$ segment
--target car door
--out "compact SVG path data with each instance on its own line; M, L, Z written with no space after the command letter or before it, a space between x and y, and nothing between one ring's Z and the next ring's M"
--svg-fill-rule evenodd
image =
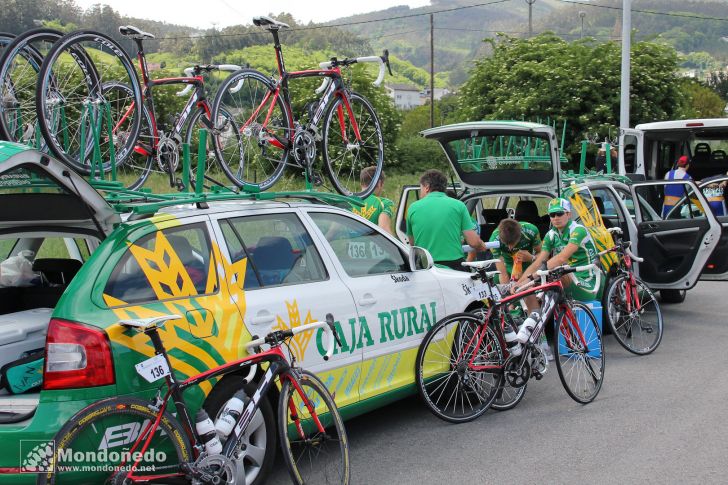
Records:
M410 245L406 232L406 216L408 207L415 201L419 200L419 186L411 185L404 185L402 189L397 210L395 221L395 232L398 239L406 245Z
M652 288L690 289L696 284L704 266L719 242L721 231L720 225L708 207L707 201L693 181L672 182L657 181L635 184L630 187L636 208L637 244L638 253L646 260L640 264L640 277ZM665 206L666 194L669 201L676 202L671 206Z
M618 173L622 175L629 173L645 174L644 159L644 131L633 129L620 129L618 165L619 168Z
M713 251L704 268L700 279L713 280L728 280L728 209L725 198L728 181L728 175L713 178L709 181L701 182L700 187L703 194L706 198L712 210L721 226L721 235L717 246Z
M240 276L233 283L244 290L237 301L247 329L251 335L262 336L274 329L286 329L325 319L327 313L331 313L342 330L348 326L348 322L357 318L357 312L350 291L340 280L326 252L320 251L310 234L310 229L304 224L298 210L247 210L234 215L227 214L217 219L218 230L226 244L223 255L231 265L240 265L237 272ZM324 362L325 346L322 330L296 335L290 342L290 349L302 367L316 373L335 396L338 405L343 406L358 401L361 352L349 352L347 348L337 348L330 360Z
M342 280L352 293L358 310L358 322L350 321L350 328L346 330L347 344L364 352L360 388L361 400L369 398L414 382L414 363L418 346L425 332L440 318L446 314L441 287L432 270L410 271L407 249L385 235L375 226L340 212L309 210L309 215L320 231L320 236L328 242Z

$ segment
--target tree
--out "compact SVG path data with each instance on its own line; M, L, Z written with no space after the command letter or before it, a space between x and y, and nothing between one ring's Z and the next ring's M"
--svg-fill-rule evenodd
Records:
M693 79L684 79L682 88L686 95L684 110L684 118L714 118L723 116L726 101L722 98L712 89Z
M587 134L597 134L602 137L615 132L619 117L620 83L620 45L612 42L599 43L589 39L567 42L552 34L545 34L529 39L520 39L504 36L486 40L493 48L492 56L479 59L460 93L456 118L460 121L491 119L523 119L533 121L547 119L567 120L567 152L574 154L579 151L579 141ZM677 76L678 56L671 47L648 42L634 43L632 50L631 109L631 124L673 118L682 110L684 96Z

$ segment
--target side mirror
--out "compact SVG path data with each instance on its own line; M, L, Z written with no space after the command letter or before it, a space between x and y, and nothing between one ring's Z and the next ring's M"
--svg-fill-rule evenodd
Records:
M433 259L430 253L425 249L421 247L415 246L410 249L409 258L409 266L411 271L427 270L433 267L434 263Z

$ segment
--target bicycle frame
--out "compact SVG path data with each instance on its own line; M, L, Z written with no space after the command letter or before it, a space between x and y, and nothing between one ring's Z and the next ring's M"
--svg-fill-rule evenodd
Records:
M203 450L193 422L186 407L183 394L186 389L209 379L215 378L265 361L270 364L255 392L245 406L223 448L222 454L230 458L243 434L252 420L259 406L260 399L266 395L276 377L289 380L313 417L315 426L323 433L324 428L315 412L315 406L311 403L295 378L291 377L292 368L279 346L214 368L180 382L175 377L173 371L165 377L167 390L163 398L157 400L157 416L154 422L150 422L143 428L129 452L129 456L139 456L130 469L126 477L133 483L148 484L162 480L166 483L173 483L168 479L181 478L180 483L188 483L184 473L178 473L137 477L132 474L147 450L165 412L170 398L173 400L180 421L193 447L194 459L198 458ZM172 369L169 358L159 335L155 330L147 334L151 339L157 353L163 355L170 369ZM296 424L300 432L300 421ZM139 449L139 455L133 455ZM125 467L124 462L118 467Z
M267 126L279 96L287 110L286 114L290 126L294 126L294 121L288 85L289 80L310 77L322 77L332 79L326 89L317 102L316 106L308 126L316 126L322 118L326 107L333 97L341 97L344 107L338 106L337 115L343 139L348 142L346 135L346 129L344 108L345 108L357 141L362 142L358 124L351 108L346 90L343 84L340 67L336 66L329 69L320 69L286 72L282 49L277 31L271 30L274 40L274 46L279 77L274 86L273 90L266 94L258 107L240 128L241 133L248 127L266 105L270 102L266 116L262 125L263 129ZM273 138L268 140L270 144L282 150L292 146L295 133L288 133L287 146L283 145L282 140Z

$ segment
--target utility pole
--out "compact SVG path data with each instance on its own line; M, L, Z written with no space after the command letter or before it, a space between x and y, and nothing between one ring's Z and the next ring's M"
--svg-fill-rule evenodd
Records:
M579 16L581 20L581 30L580 39L583 39L584 35L584 19L586 15L586 12L584 11L579 11Z
M429 15L430 19L430 128L434 127L434 16L432 13Z
M525 0L528 5L528 36L530 39L533 35L532 22L532 7L536 0Z
M621 61L621 78L620 101L620 129L628 129L630 126L630 64L631 38L631 0L623 0L622 42Z

